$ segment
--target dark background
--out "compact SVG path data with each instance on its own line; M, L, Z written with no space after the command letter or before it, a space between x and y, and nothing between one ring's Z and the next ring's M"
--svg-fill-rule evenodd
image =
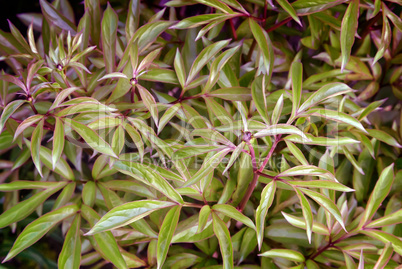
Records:
M0 29L7 32L10 32L7 20L10 20L21 32L24 36L26 33L27 27L18 19L17 14L24 13L41 13L41 9L39 4L39 0L1 0L0 17ZM83 0L69 0L69 2L72 6L75 12L78 17L84 11L83 4Z

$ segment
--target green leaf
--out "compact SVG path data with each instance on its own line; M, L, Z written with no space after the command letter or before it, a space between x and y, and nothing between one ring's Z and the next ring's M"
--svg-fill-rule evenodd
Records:
M43 164L48 168L59 174L63 177L70 180L74 180L75 178L74 174L71 168L66 161L66 160L62 159L62 158L58 161L54 170L52 169L51 158L52 160L51 150L41 145L40 150L40 159ZM25 141L26 144L29 148L31 145L30 141L26 140Z
M291 6L287 0L276 0L279 5L301 26L302 26L302 24L296 13L296 12L292 6Z
M359 0L352 0L349 5L346 11L342 20L341 31L341 50L342 56L341 54L342 59L341 70L343 70L348 62L350 57L352 47L355 39L355 35L357 30L358 25L359 9Z
M264 75L256 78L253 82L251 88L252 100L253 100L258 112L266 124L270 124L267 112L266 90L265 83L265 77Z
M233 269L234 267L233 256L233 249L229 231L225 224L216 214L212 214L213 218L213 229L215 234L218 239L222 256L223 262L223 268L226 269Z
M238 158L243 150L246 144L243 140L242 144L241 142L232 153L232 154L226 167L222 174L226 174L226 173L231 167Z
M354 127L366 133L368 133L367 132L361 123L357 120L351 116L348 115L342 112L326 109L311 109L307 111L306 110L305 114L324 117L324 118L329 119L336 121L345 123Z
M96 192L97 188L95 182L91 181L88 181L84 186L82 190L82 197L83 203L87 205L92 207L94 205L96 198Z
M386 215L383 217L370 222L365 226L368 228L374 228L388 226L397 224L402 223L402 209L393 213Z
M238 50L241 46L236 46L221 53L213 62L211 66L210 71L208 78L208 80L202 92L203 93L209 92L211 88L215 85L219 78L221 73L222 69Z
M211 7L221 11L224 13L232 13L233 11L225 4L220 1L216 0L194 0L197 2Z
M14 134L14 140L27 128L34 124L43 118L43 115L35 115L31 116L26 119L21 123L19 125L16 130Z
M210 209L209 205L204 205L201 209L199 215L199 219L198 228L197 232L199 233L204 229L206 224L209 219L209 218L211 211L211 207Z
M253 19L249 19L249 24L253 35L262 53L264 70L259 70L258 73L261 72L264 74L268 75L269 80L270 79L274 66L274 57L273 46L270 39L268 35L262 27Z
M108 73L112 73L115 69L115 63L116 45L117 33L118 21L118 17L116 13L110 5L109 2L107 8L104 12L101 25L102 41L103 57L105 64L107 74Z
M225 156L230 150L231 149L225 149L220 151L213 155L210 159L206 159L203 164L202 166L193 177L184 183L182 187L187 187L197 183L207 176L208 175L220 164L222 160Z
M203 154L213 151L219 151L224 149L225 148L227 147L223 146L219 146L221 147L215 146L208 146L202 145L198 146L188 146L178 149L173 155L179 159L191 158L192 157Z
M397 237L391 234L381 231L373 229L366 229L358 231L361 233L369 236L384 243L385 244L391 243L392 247L396 253L397 252L400 255L402 255L402 241Z
M76 183L74 182L70 182L65 186L54 203L52 209L53 210L57 209L65 205L69 202L70 202L72 195L73 195L76 188Z
M326 180L311 180L307 181L301 180L288 180L287 183L295 186L302 187L319 188L330 189L345 192L350 192L354 191L354 190L340 183Z
M2 183L0 186L0 191L5 192L27 189L46 189L58 187L62 184L59 182L47 182L35 181L31 181L17 180L19 181L15 181L8 183Z
M40 152L41 142L43 137L43 133L44 119L42 119L37 125L32 134L31 141L31 149L32 159L39 173L43 178L42 171L40 159Z
M193 136L200 136L204 138L213 142L217 142L231 147L234 147L233 143L228 139L220 133L214 130L210 129L196 129L190 134Z
M312 232L313 226L313 217L310 205L307 199L304 195L299 189L295 188L296 193L299 198L301 207L302 207L303 216L305 220L306 226L307 238L308 236L309 243L311 243Z
M282 214L289 223L294 226L303 229L307 229L306 224L306 222L304 218L295 217L295 216L288 214L284 212L281 212ZM319 234L325 235L329 235L330 233L327 227L322 224L318 222L313 222L312 229L313 232Z
M345 231L346 230L341 214L339 210L332 200L320 193L306 189L302 188L299 188L303 193L307 195L315 201L320 205L327 211L332 215L333 215L338 222L342 227Z
M80 89L81 88L75 87L70 87L63 90L58 94L57 95L52 104L50 108L49 107L49 111L53 110L55 108L59 107L60 104L70 95L74 92Z
M11 102L4 108L0 120L0 133L2 132L5 125L5 124L10 117L11 116L15 113L16 110L26 102L25 100L15 100Z
M60 118L56 117L56 121L54 133L53 137L53 141L52 160L52 165L53 169L55 169L57 161L60 159L63 152L65 139L64 136L64 127L63 123Z
M373 66L378 60L382 58L384 54L386 49L388 49L391 41L392 33L390 25L386 15L387 14L383 12L383 22L381 39L380 46L376 54L372 63ZM384 5L386 4L382 3L382 7L384 11Z
M202 50L194 61L189 72L189 74L186 81L186 86L187 86L193 81L195 77L208 62L220 51L229 44L230 40L222 40L224 41L219 41L208 46Z
M81 217L77 214L74 219L65 237L63 247L58 258L58 268L65 269L79 269L81 260L81 244L80 235Z
M179 82L182 88L186 87L185 86L186 76L186 72L184 63L182 57L178 48L177 48L175 57L174 62L174 68Z
M65 117L65 122L73 128L85 141L90 147L99 152L105 154L109 156L115 157L117 158L116 154L113 151L110 145L103 140L97 133L85 125L73 120L66 118Z
M175 203L163 201L151 200L143 200L141 201L136 201L123 204L114 208L104 215L92 228L86 235L91 235L105 231L115 229L129 224L143 218L147 216L153 212L160 209L176 205Z
M175 25L174 26L175 29L184 29L193 28L216 21L220 20L229 19L237 16L240 14L220 14L216 13L214 14L205 14L186 18L182 20Z
M309 0L298 0L292 3L293 7L296 11L298 15L306 15L311 14L322 11L334 6L339 5L339 0L317 0L313 1Z
M292 116L296 115L300 105L301 96L302 92L302 84L303 66L300 62L296 61L292 63L291 68L292 91Z
M116 241L114 237L110 231L105 232L93 235L94 242L91 242L93 246L97 251L99 253L107 260L113 263L117 268L122 269L126 269L127 267L126 263L122 256L121 252ZM100 219L99 215L91 208L85 205L81 205L81 214L83 218L85 218L88 223L92 226Z
M180 216L181 208L180 206L176 206L171 208L164 219L158 236L157 247L157 268L160 269L164 263L175 231L177 226L178 221Z
M387 243L382 251L380 256L375 265L374 268L375 269L385 268L391 258L393 251L392 245L391 243Z
M298 143L310 145L333 146L340 146L352 144L356 144L360 143L360 141L347 137L337 137L333 138L327 137L315 137L310 134L305 134L308 138L309 140L307 141L298 135L290 135L285 137L284 140L287 140L296 143Z
M307 165L309 164L301 150L295 145L291 142L287 140L285 140L287 147L289 150L298 161L303 165Z
M161 192L162 193L172 200L178 203L183 203L183 200L179 193L163 178L156 172L152 169L143 164L133 162L123 161L116 161L113 167L122 173L126 174Z
M347 148L348 147L342 147L343 152L348 160L349 160L354 167L360 174L364 175L364 173L363 169L359 166L359 164L356 160L353 155Z
M394 164L391 164L383 170L371 194L368 202L363 216L360 223L361 226L365 225L366 223L370 221L379 208L386 197L387 197L392 185L394 179L394 175L393 171L394 167Z
M158 111L156 103L154 98L149 92L149 91L140 85L137 84L136 86L139 91L141 98L147 108L151 114L151 115L154 120L156 125L158 126Z
M251 219L250 219L244 215L242 213L232 206L227 204L217 204L212 207L212 210L216 211L223 214L240 222L246 225L254 230L256 230L256 228L254 224Z
M254 133L254 137L259 138L267 136L273 136L283 134L294 134L300 136L303 140L310 141L310 140L301 130L294 126L286 124L278 124L274 125L270 125L265 129L260 131L255 134Z
M264 235L265 220L268 212L268 210L272 204L274 199L276 188L276 181L271 181L270 183L265 186L261 194L261 198L260 203L256 210L255 217L256 215L256 224L257 238L259 249L261 249L263 239Z
M74 36L76 33L76 28L74 24L64 16L57 10L56 10L54 6L50 4L45 0L40 0L40 4L42 11L43 14L49 23L53 24L63 30L68 31L70 31Z
M245 232L244 233L240 247L240 251L239 252L240 256L239 259L239 263L240 263L245 260L250 253L255 249L258 243L257 244L257 239L255 229L247 228Z
M352 89L344 83L334 82L335 83L330 83L323 86L318 90L311 95L300 107L297 112L300 113L315 105L316 104L321 102L325 100L339 95L347 93L352 91Z
M281 95L278 99L275 106L273 111L272 113L271 120L273 125L277 124L278 123L281 116L282 111L283 107L284 100L283 99L283 94L281 94Z
M12 248L3 261L4 262L9 260L16 256L16 255L36 242L46 234L49 230L55 226L61 221L67 218L76 214L79 209L77 205L70 205L48 213L35 220L28 225L21 233L16 240Z
M402 148L402 145L399 144L394 137L393 137L389 134L381 130L373 129L367 129L368 134L374 138L383 142L391 146Z
M131 0L129 5L126 23L125 25L126 27L125 29L127 41L128 39L129 41L139 27L140 15L140 0Z
M304 262L305 260L304 256L299 252L294 250L286 249L272 249L270 250L265 252L261 254L260 255L260 256L274 258L283 258L291 261L298 262Z

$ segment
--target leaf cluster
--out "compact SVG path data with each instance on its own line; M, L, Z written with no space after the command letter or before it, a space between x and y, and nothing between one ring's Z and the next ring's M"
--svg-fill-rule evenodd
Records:
M33 248L49 239L59 241L59 252L36 261L45 268L103 268L110 264L117 268L365 268L394 268L402 263L402 201L401 122L402 26L400 1L276 0L189 0L151 1L104 4L97 0L84 0L85 13L78 21L68 0L40 1L41 14L21 14L28 27L26 36L10 22L10 33L0 31L0 59L8 67L0 73L0 203L3 209L0 215L0 226L4 241L0 247L5 266L32 264L41 251Z

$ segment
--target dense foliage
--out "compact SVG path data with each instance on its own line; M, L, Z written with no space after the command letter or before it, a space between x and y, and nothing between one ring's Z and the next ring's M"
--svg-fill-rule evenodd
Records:
M42 14L19 14L20 19L29 26L26 35L10 23L10 33L0 31L0 58L7 68L0 73L1 132L0 217L0 251L5 268L111 268L256 268L394 268L402 263L402 200L401 123L402 25L400 0L380 1L299 0L295 1L231 0L116 1L109 4L95 0L84 0L85 14L79 19L67 0L40 1Z

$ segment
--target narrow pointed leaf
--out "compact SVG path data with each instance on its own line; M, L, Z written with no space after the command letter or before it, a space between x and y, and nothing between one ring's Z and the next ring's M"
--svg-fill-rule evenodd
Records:
M296 12L292 6L291 6L287 0L276 0L281 7L296 21L299 25L303 25L302 24L296 13Z
M255 230L256 228L254 224L251 219L244 215L235 208L233 206L226 204L217 204L212 207L212 210L222 213L227 216L236 220L242 223Z
M18 108L26 102L25 100L16 100L11 102L4 108L4 109L1 115L0 122L0 133L2 132L6 122Z
M116 207L111 210L102 217L86 235L91 235L105 231L118 228L129 224L143 218L148 215L157 210L168 207L174 206L175 204L171 202L159 201L155 200L144 200L140 201L136 201L127 203Z
M157 268L160 269L164 263L175 231L177 226L178 221L180 216L181 208L180 206L176 206L171 208L164 219L158 236L157 249Z
M103 140L97 133L85 125L73 120L67 119L66 117L65 122L65 123L69 124L85 141L89 146L95 150L107 155L114 157L117 157L115 153L113 151L110 145Z
M261 254L260 255L260 256L274 258L283 258L291 261L298 262L304 262L305 260L304 256L299 252L297 251L286 249L272 249L270 250L265 252Z
M391 189L392 184L394 179L394 174L393 170L394 168L394 164L392 164L385 168L382 172L371 194L368 202L362 219L360 223L363 225L370 221L376 212L379 208Z
M186 85L188 85L193 81L195 77L201 70L211 59L214 56L225 47L229 44L229 40L223 40L210 45L201 51L201 52L194 61L190 70L186 81Z
M215 234L218 239L221 252L223 260L223 268L226 269L233 269L234 267L233 254L233 249L230 234L228 229L225 224L216 214L212 214L213 218L213 229Z
M294 134L299 136L304 140L310 141L308 140L310 140L301 130L294 126L286 124L275 124L277 125L272 125L263 130L260 131L255 134L254 137L259 138L267 136L273 136L283 134Z
M76 215L65 237L63 247L61 252L58 258L58 268L63 269L79 269L81 260L81 241L80 237L81 237L80 233L81 219L80 215Z
M256 221L257 239L259 247L260 250L261 248L264 234L265 220L269 209L273 202L274 196L275 196L276 186L276 181L271 181L270 183L265 186L261 194L261 200L259 205L256 210Z
M344 83L335 82L333 83L329 83L322 87L311 95L310 96L300 107L298 111L298 113L304 111L308 108L313 106L318 103L330 98L343 94L347 93L352 91L352 89Z
M31 149L32 159L40 175L42 176L42 171L40 157L40 151L41 143L43 135L43 131L44 119L42 119L38 124L32 134L31 141Z
M312 232L313 226L313 217L310 205L307 199L301 191L296 188L295 189L296 193L299 198L302 209L304 220L305 218L306 226L306 230L309 243L311 243Z
M302 81L303 67L301 63L297 61L292 63L291 68L292 89L292 115L295 115L300 105L301 96L302 92Z
M352 0L349 5L346 11L342 20L341 31L341 50L342 56L341 54L342 59L341 70L343 70L348 62L350 57L352 47L354 43L356 31L357 30L359 13L359 0Z
M118 17L116 13L108 3L107 8L104 13L101 26L103 56L107 73L112 73L115 68L115 63L116 45L117 33Z
M337 220L344 230L346 230L344 224L341 214L339 210L332 200L320 193L306 189L302 188L299 188L303 193L307 195L312 199L325 208L325 210L329 212Z
M53 142L52 159L52 163L53 169L55 169L57 161L60 159L63 152L65 139L64 136L64 127L63 123L60 118L57 117L56 120L55 128L53 138Z
M19 253L33 244L41 238L52 228L58 224L62 220L71 216L75 214L79 209L77 205L70 205L48 213L37 219L29 224L21 233L16 240L12 248L6 257L3 262L11 259Z

